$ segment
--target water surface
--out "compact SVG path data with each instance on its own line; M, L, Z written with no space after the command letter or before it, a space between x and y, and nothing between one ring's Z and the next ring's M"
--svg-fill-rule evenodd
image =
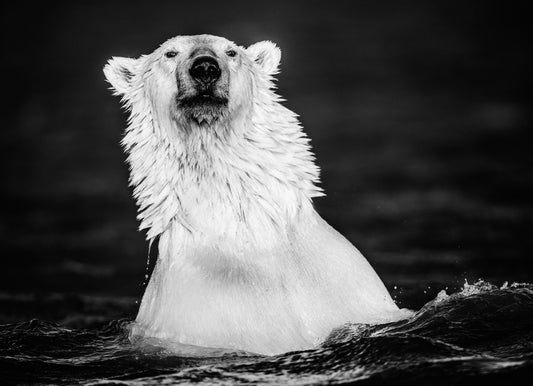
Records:
M471 285L465 284L461 291L449 295L443 290L411 317L405 320L379 326L348 324L333 331L323 344L315 349L269 357L246 353L186 346L178 352L167 350L163 342L129 339L128 332L129 319L121 319L102 324L94 323L89 317L84 322L93 327L70 328L42 320L2 325L0 329L0 360L3 381L8 383L153 385L183 383L210 384L370 384L468 384L481 381L486 384L497 384L519 380L533 371L533 286L528 284L505 284L499 288L481 281ZM116 307L125 306L118 300Z

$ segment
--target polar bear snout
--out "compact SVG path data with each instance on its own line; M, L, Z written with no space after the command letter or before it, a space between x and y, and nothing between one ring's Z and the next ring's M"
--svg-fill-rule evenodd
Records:
M176 105L176 112L178 119L183 119L187 122L193 121L199 124L211 124L228 113L229 105L230 71L227 60L216 53L216 48L211 43L191 46L188 52L183 55L184 59L179 61L175 71L177 86L177 91L175 95Z
M193 80L203 89L208 88L220 78L221 74L221 70L217 60L212 56L207 55L203 55L194 59L192 65L189 70L189 73Z

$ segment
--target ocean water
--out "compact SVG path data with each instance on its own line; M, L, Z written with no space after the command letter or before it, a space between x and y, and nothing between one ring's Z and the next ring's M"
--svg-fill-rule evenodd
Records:
M405 320L383 325L348 324L335 329L323 343L315 349L268 357L242 352L236 352L188 346L179 353L167 351L161 342L130 340L128 335L130 319L119 319L104 323L91 319L90 312L97 310L99 315L130 307L129 301L96 298L86 299L71 299L70 303L85 303L86 316L78 315L78 329L37 319L0 326L0 364L2 384L22 384L151 385L184 383L207 384L395 384L425 384L438 385L461 384L499 384L521 380L533 372L533 285L516 283L497 286L479 280L474 284L465 283L459 291L449 294L442 290L411 317ZM73 308L66 299L50 300L50 306ZM12 303L23 302L29 299L12 299Z

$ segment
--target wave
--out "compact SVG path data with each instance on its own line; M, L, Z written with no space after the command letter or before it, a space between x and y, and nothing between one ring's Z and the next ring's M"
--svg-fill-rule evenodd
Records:
M155 341L131 341L128 337L129 320L116 320L98 328L74 329L39 320L0 326L0 366L4 383L81 384L107 384L150 385L181 382L243 384L312 384L335 383L380 384L469 384L473 381L481 381L485 384L497 384L533 374L533 286L527 283L496 286L479 280L473 284L465 283L461 291L449 295L444 290L408 319L383 325L348 324L335 329L319 348L311 350L287 353L273 358L232 351L189 347L178 355Z

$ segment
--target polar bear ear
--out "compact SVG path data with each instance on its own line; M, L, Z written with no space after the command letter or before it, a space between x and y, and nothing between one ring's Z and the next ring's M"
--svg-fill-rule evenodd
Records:
M130 90L132 77L136 68L137 60L132 58L118 57L112 57L104 67L103 71L107 80L111 85L114 90L116 95L124 95Z
M259 66L265 72L270 75L274 75L278 73L278 67L280 63L281 57L281 53L280 49L276 45L276 44L270 41L262 41L249 46L246 50L250 56Z

